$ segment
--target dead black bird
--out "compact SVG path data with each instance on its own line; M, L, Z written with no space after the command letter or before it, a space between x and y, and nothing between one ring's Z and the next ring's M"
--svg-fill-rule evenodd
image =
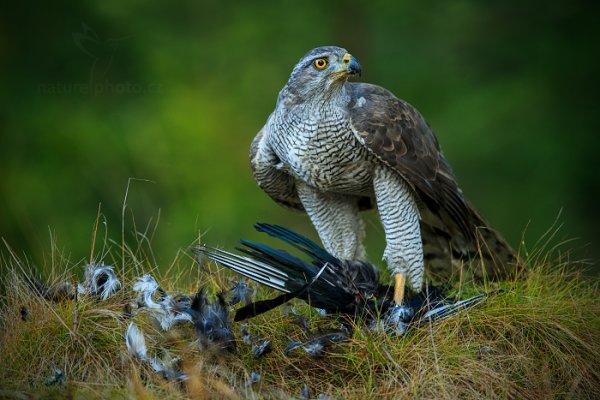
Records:
M329 312L357 313L363 310L367 304L383 309L390 306L389 302L390 296L376 296L381 292L385 293L390 288L379 285L379 271L370 264L362 261L342 261L336 258L308 239L280 226L265 224L256 224L255 229L282 240L308 255L311 259L311 264L284 251L273 249L267 246L244 240L240 242L246 247L238 249L250 257L238 255L221 250L203 246L193 249L197 254L201 254L253 280L285 293L274 299L255 303L237 310L235 321L240 320L257 315L297 297L309 302L313 307L321 308Z
M478 304L487 295L478 295L474 301L455 303L445 299L442 289L431 286L407 300L400 306L395 306L393 299L393 287L379 284L379 270L371 264L363 261L340 260L307 238L280 226L260 223L254 226L258 230L287 243L309 257L309 263L282 250L277 250L268 246L244 240L240 241L243 247L237 249L246 255L240 255L205 246L194 249L196 254L205 256L252 280L283 292L281 296L268 300L259 301L239 309L234 317L237 321L258 315L298 297L314 307L323 309L329 313L343 313L353 315L365 315L374 321L379 314L384 322L392 324L395 331L403 334L405 325L420 321L426 314L429 321L435 319L439 310L441 318L452 315L457 311Z

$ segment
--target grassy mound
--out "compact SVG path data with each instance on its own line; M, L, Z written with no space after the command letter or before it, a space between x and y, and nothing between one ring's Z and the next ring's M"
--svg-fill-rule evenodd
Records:
M212 264L202 273L190 257L182 253L162 276L152 268L152 258L138 250L123 249L117 257L107 252L105 259L112 257L124 286L116 295L105 301L83 296L75 300L50 301L31 290L24 279L31 269L11 251L3 258L0 305L0 397L23 398L41 397L178 399L187 398L299 398L304 385L308 384L313 398L322 393L335 398L532 398L596 398L600 390L600 300L597 280L572 272L572 265L533 259L519 277L501 284L462 282L456 290L466 296L501 287L507 291L491 297L482 305L435 325L416 328L402 338L357 328L349 341L335 345L324 358L314 359L301 352L282 354L289 338L298 339L303 332L280 309L249 321L249 329L254 333L273 339L273 351L263 358L255 359L250 348L239 341L236 353L225 355L198 347L192 327L183 324L163 333L143 311L130 318L123 311L136 295L131 291L133 279L143 273L152 273L167 292L193 293L200 287L210 287L213 293L228 287L232 276ZM144 333L150 353L180 357L184 372L191 378L183 382L169 382L153 372L149 365L128 356L123 335L132 319ZM52 253L47 274L50 282L75 282L82 273L82 265L73 265ZM307 316L311 327L337 326L335 318L324 319L303 303L295 303L296 310ZM248 383L251 371L260 374L263 379L252 385ZM257 292L260 298L272 296L272 292L262 288ZM235 333L239 337L240 324L235 323ZM57 378L57 369L65 375Z

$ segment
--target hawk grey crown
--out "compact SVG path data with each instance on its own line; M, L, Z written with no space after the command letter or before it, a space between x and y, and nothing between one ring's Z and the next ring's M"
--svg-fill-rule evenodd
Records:
M308 214L326 249L340 259L361 260L366 258L364 244L364 227L359 211L377 207L386 236L384 257L391 272L406 275L413 289L420 290L423 282L425 259L434 273L449 273L453 258L466 256L479 250L488 262L483 263L490 274L503 275L507 272L505 265L515 257L513 251L485 222L462 195L450 166L443 156L434 133L418 111L383 88L371 84L347 82L348 77L361 74L361 65L343 48L328 46L311 50L295 66L287 83L279 94L275 110L252 142L250 158L254 176L259 186L279 204Z

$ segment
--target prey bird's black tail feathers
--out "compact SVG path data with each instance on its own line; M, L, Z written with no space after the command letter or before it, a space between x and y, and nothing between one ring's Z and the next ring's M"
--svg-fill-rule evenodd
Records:
M373 294L368 289L376 290L378 286L378 275L373 266L362 262L346 262L338 259L310 240L285 228L276 225L256 224L256 229L289 244L310 257L310 263L281 250L277 250L268 246L244 240L239 241L244 247L238 248L245 256L235 254L205 246L194 249L197 254L202 254L244 276L287 294L271 300L251 304L239 310L238 319L244 315L255 316L297 297L306 301L313 306L331 312L351 312L355 310L357 297L371 298ZM367 292L361 296L356 294L363 291Z
M309 239L281 226L263 223L259 223L254 225L257 231L266 233L271 236L281 240L289 244L308 255L315 261L327 262L333 265L339 263L340 261L321 247Z
M310 281L318 272L318 268L282 250L277 250L264 245L244 240L239 241L245 248L240 247L235 248L254 259L266 265L274 267L289 278L290 283L295 282Z
M310 257L313 265L317 268L312 272L315 273L325 264L330 264L326 276L334 283L336 288L343 287L346 291L363 294L369 297L377 293L379 289L379 271L373 265L363 261L343 261L337 258L309 239L282 226L263 223L259 223L254 225L258 231L266 233L291 245Z
M248 257L242 256L222 250L203 245L192 250L197 254L203 255L216 262L248 278L272 288L287 293L299 289L302 285L294 289L294 282L290 282L287 275L279 270L268 264Z

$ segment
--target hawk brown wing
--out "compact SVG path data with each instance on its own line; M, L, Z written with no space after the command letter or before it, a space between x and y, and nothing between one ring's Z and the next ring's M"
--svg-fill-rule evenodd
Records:
M400 174L415 191L421 214L421 227L425 258L431 262L436 258L443 260L451 254L458 256L466 256L478 253L489 262L484 263L488 275L501 277L514 272L514 264L517 258L513 250L499 234L493 229L486 222L464 197L457 184L453 171L443 155L438 142L431 128L417 110L385 89L372 84L347 82L346 86L351 98L349 106L350 124L357 139L381 161Z
M475 238L475 226L487 225L474 209L467 202L457 185L452 169L443 156L438 142L431 128L417 110L385 89L372 84L347 82L346 86L351 98L349 113L352 127L356 138L379 159L400 174L415 191L419 202L441 220L448 232L453 235L460 233L466 241L472 243Z

